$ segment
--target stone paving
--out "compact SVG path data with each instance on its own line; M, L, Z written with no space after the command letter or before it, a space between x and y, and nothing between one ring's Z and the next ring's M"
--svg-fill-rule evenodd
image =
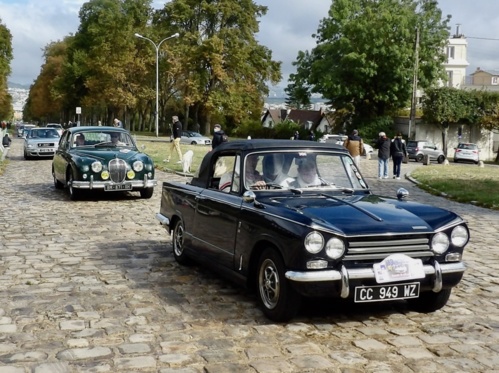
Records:
M376 372L499 372L499 248L499 212L456 203L423 192L406 180L376 180L377 160L362 160L361 169L375 192L384 195L394 195L397 188L402 185L410 191L412 199L441 206L457 212L469 221L472 237L465 254L468 269L462 282L454 290L447 306L435 313L421 314L409 311L403 303L356 306L345 302L311 301L291 323L277 324L266 319L256 305L255 296L201 267L179 267L172 257L170 239L154 218L159 209L160 187L150 200L143 200L133 193L126 195L106 194L76 202L70 201L66 192L53 188L50 160L26 161L22 158L22 140L14 138L7 170L0 178L1 197L0 226L0 373L138 372L183 373ZM159 182L179 176L157 172ZM419 165L412 162L403 166L404 173Z

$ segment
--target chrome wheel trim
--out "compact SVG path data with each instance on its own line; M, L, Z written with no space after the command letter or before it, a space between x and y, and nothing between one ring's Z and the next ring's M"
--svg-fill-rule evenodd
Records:
M274 262L270 259L265 259L262 263L259 271L258 284L261 299L265 307L269 309L273 309L278 305L281 288L278 270Z

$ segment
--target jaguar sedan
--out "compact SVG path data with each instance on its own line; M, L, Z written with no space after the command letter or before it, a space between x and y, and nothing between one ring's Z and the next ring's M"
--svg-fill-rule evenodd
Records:
M58 147L60 137L57 131L51 128L40 128L35 127L31 128L24 128L26 135L24 141L24 157L26 160L34 158L49 158L53 157Z
M374 195L349 154L341 145L295 140L244 140L224 143L205 155L196 176L188 183L164 181L160 209L156 217L172 236L173 256L179 264L186 265L194 261L255 290L262 310L268 318L277 321L289 320L296 314L303 299L310 297L325 297L349 300L355 303L362 303L405 300L412 309L423 312L432 312L445 306L453 289L460 281L466 268L461 257L470 237L467 223L454 212L409 200L408 191L402 188L393 197Z
M154 179L155 173L153 159L138 149L133 138L127 130L115 127L97 127L93 126L68 128L62 136L52 163L52 173L55 187L59 189L67 187L72 200L78 199L84 190L91 191L120 192L127 191L139 191L142 198L152 198L154 187L158 182Z

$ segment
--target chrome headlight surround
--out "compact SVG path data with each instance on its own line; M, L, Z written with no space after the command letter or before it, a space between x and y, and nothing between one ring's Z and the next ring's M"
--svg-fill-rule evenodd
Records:
M134 162L133 163L132 167L135 172L140 172L144 169L144 165L142 161L138 160Z
M344 241L336 237L332 237L334 238L329 239L327 243L326 244L326 255L330 258L334 260L338 259L344 255L345 251L346 250Z
M324 245L324 238L322 234L316 231L312 231L305 237L304 244L305 248L308 252L312 254L316 254L318 253L323 249Z
M102 163L98 161L94 161L91 165L91 168L94 173L98 173L102 171Z
M452 230L451 235L451 241L453 245L459 247L463 247L468 242L469 238L469 234L467 229L462 225L458 225Z
M442 254L449 248L450 242L449 237L444 233L440 232L436 234L432 237L431 244L431 250L437 254Z

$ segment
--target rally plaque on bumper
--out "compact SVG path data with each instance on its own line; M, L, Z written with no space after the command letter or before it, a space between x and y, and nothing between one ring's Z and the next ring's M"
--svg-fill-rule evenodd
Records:
M379 263L373 265L376 282L385 285L363 286L359 286L355 288L355 294L354 301L358 303L416 298L419 297L420 287L420 283L416 282L397 284L386 284L389 282L402 281L418 279L425 277L422 261L419 259L415 259L403 254L394 254L389 256Z
M123 184L111 184L105 185L104 190L107 191L127 191L132 190L132 184L130 183L125 183Z

